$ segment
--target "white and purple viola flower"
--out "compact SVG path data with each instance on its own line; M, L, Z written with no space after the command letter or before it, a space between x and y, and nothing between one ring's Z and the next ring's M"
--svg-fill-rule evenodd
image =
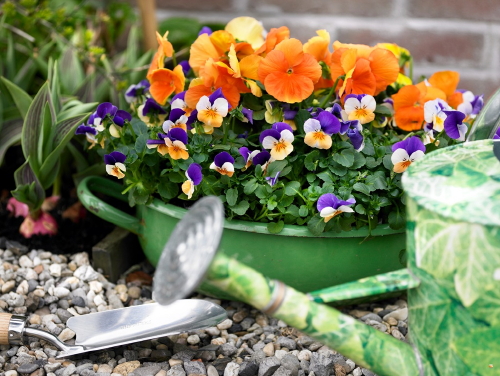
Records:
M90 150L97 142L96 136L98 133L97 129L95 127L88 125L82 124L77 127L75 134L78 135L85 134L86 136L87 141L91 144L89 147Z
M246 108L242 108L242 110L241 110L244 117L242 120L244 122L248 123L253 124L253 110Z
M278 178L281 172L282 171L278 171L274 177L265 177L265 179L270 186L272 187L278 182Z
M164 140L166 145L168 149L168 153L173 160L182 159L186 160L190 157L187 149L188 137L187 133L184 129L180 128L172 128L166 136Z
M122 179L125 175L124 172L126 172L126 167L124 163L127 157L122 153L117 151L115 151L108 154L104 156L104 161L106 165L106 172L110 175L117 177L118 179Z
M202 122L205 133L209 134L213 133L213 129L221 126L224 118L227 116L230 106L223 94L221 88L219 88L209 96L202 96L199 100L196 106L198 120Z
M95 128L100 132L104 130L104 122L106 119L110 119L111 123L109 127L109 131L112 136L117 138L120 137L120 133L119 128L115 127L117 126L121 128L126 122L131 120L132 116L126 111L122 110L118 110L118 108L109 102L105 102L100 104L97 108L95 113L92 117L92 124L97 127Z
M293 132L291 126L286 123L282 122L278 122L273 124L271 129L265 130L260 134L259 141L265 149L270 150L271 157L275 160L283 160L293 151L293 147L292 143L294 140Z
M445 110L451 110L451 108L444 100L437 98L439 99L432 100L425 102L424 107L424 119L426 123L423 129L427 132L433 131L438 133L444 130L444 122L446 118Z
M244 165L243 171L244 171L249 168L252 164L254 156L258 154L261 151L257 150L251 151L246 147L240 147L239 150L240 155L244 158L245 162L245 167Z
M341 127L340 121L331 113L327 111L321 111L317 117L308 119L304 124L305 137L304 142L311 147L321 149L330 149L332 145L332 135L339 132Z
M202 173L202 169L200 165L196 163L191 163L185 173L187 179L182 185L182 189L183 193L187 195L188 199L191 199L195 189L195 187L201 183L203 177Z
M146 146L150 149L156 148L159 153L163 156L168 153L168 147L166 144L165 139L167 138L167 134L158 133L158 139L147 140Z
M443 131L444 130L449 137L460 141L464 141L467 130L467 125L463 124L463 121L467 115L462 112L457 110L453 110L446 102L440 99L436 99L431 101L427 101L424 105L424 119L426 123L424 126L424 131L426 132L425 143L430 143L435 141L435 135Z
M169 115L169 119L164 122L162 126L163 132L167 133L174 128L180 128L187 132L189 119L185 114L184 110L177 108L172 109Z
M148 98L145 103L138 107L137 112L139 118L149 127L156 126L157 122L162 121L166 118L167 114L166 110L161 107L153 98Z
M396 143L392 146L393 153L391 157L391 160L394 166L393 171L397 173L401 173L407 170L410 165L417 160L423 157L426 149L424 144L419 138L415 136L411 136L411 137Z
M138 102L142 97L144 97L149 90L150 86L150 84L148 80L141 80L138 84L134 84L129 87L125 93L125 100L130 104Z
M365 124L370 122L374 120L375 116L376 102L374 97L370 95L364 94L350 94L345 97L344 105L344 109L343 118L346 117L346 119L351 121L358 120L360 124Z
M190 125L191 124L195 121L197 120L197 111L198 110L189 108L186 102L185 101L185 97L186 91L177 94L172 98L171 103L171 110L178 109L179 109L183 110L185 114L188 118L188 120L186 124Z
M235 160L229 153L224 151L224 152L219 153L215 156L214 161L210 166L210 168L218 172L222 175L226 175L230 177L234 174L234 164Z
M479 113L483 107L484 101L483 95L475 96L471 91L459 90L462 94L463 102L457 106L457 110L465 114L465 116L474 119Z
M351 212L355 211L349 206L355 205L356 201L354 198L350 198L347 200L340 200L335 194L331 193L328 193L321 195L317 202L317 209L320 215L324 220L325 223L333 218L338 215L345 212Z
M450 138L455 139L459 141L465 141L465 136L468 130L467 125L462 122L466 116L463 112L455 110L446 110L442 112L444 112L446 116L444 123L444 129L446 133Z

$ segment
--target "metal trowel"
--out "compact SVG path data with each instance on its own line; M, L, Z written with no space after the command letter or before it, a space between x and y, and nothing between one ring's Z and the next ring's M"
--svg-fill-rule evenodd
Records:
M190 273L190 268L198 269L200 265L211 261L211 257L202 257L216 252L219 245L221 226L223 219L222 207L214 211L212 199L208 197L197 201L175 228L166 245L163 254L171 256L168 263L160 262L155 273L153 298L162 304L153 303L71 317L65 325L76 333L75 345L67 345L50 332L25 326L28 317L6 313L0 313L0 344L22 345L24 336L34 337L47 341L61 350L57 358L65 357L81 353L180 333L214 326L227 318L226 311L218 305L205 300L189 299L176 300L194 291L201 278L197 273ZM161 270L162 265L168 266L168 270ZM192 264L184 261L192 257ZM166 252L167 248L175 252Z

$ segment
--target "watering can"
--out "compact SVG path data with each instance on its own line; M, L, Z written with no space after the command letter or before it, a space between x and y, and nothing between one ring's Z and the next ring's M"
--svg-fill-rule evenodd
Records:
M402 180L408 196L408 269L339 286L332 293L340 297L376 293L408 287L410 344L400 341L330 307L315 300L321 299L297 291L276 280L272 280L221 252L217 253L223 225L223 206L217 197L204 197L193 206L175 228L160 257L153 296L160 304L167 304L188 294L202 281L222 290L324 343L363 366L381 375L395 376L480 375L500 375L500 164L493 152L493 140L466 143L437 151L414 163Z

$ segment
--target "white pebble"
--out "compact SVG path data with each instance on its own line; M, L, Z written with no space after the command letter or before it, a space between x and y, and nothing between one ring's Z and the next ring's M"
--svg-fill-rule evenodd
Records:
M233 362L229 362L226 366L223 376L238 376L240 365L237 363Z
M19 265L23 268L31 268L34 266L33 262L28 256L24 255L19 258Z
M182 365L183 363L183 361L179 359L169 359L169 363L170 367L174 367L176 365Z
M62 298L66 297L70 294L70 290L64 287L56 287L53 292L53 295L59 298Z
M205 332L211 336L215 337L220 335L220 330L216 327L210 327L205 329Z
M70 329L69 328L65 328L59 335L58 338L62 341L64 342L75 337L76 333Z
M363 374L361 368L358 367L356 368L352 371L352 375L355 376L362 376Z
M7 371L3 374L6 376L16 376L18 375L17 371L13 370L8 370L10 371Z
M224 338L219 337L211 340L211 344L218 345L222 345L226 343L228 341Z
M311 351L309 350L301 350L298 355L298 359L302 361L303 360L309 361L311 357Z
M217 328L221 330L225 330L230 328L231 327L233 323L231 319L226 319L217 325Z
M219 376L217 369L212 365L208 365L206 369L207 372L207 376Z
M262 350L268 358L273 356L275 352L274 345L271 341L270 343L267 343Z
M384 319L382 320L387 321L388 318L391 317L395 318L397 320L406 320L408 317L408 308L401 308L394 310L395 311L389 313L382 318Z
M27 295L28 294L29 286L27 280L23 280L19 285L16 290L16 293L23 295Z
M25 270L25 274L24 276L26 280L37 279L38 279L38 275L34 270L30 268L26 268Z
M49 270L50 274L54 277L59 277L61 276L62 268L60 264L51 264L49 268Z
M288 354L288 351L282 350L276 350L274 356L280 360L286 355Z
M90 289L96 293L97 294L99 294L103 289L103 284L98 281L90 281L89 284Z
M1 290L4 294L9 292L13 290L15 287L15 281L11 280L6 282L2 285L2 286Z
M349 359L348 360L347 358L346 363L349 368L347 371L348 372L352 372L350 371L354 370L355 366L355 362L353 360Z
M198 335L194 334L187 337L187 342L192 345L195 345L199 343L200 341L200 339Z

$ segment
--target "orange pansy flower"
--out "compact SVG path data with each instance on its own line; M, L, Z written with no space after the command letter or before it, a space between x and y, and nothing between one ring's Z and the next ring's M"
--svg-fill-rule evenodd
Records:
M167 30L163 36L163 37L156 31L156 36L159 46L154 56L151 64L148 70L147 76L149 80L149 76L156 70L164 67L164 58L173 56L173 47L171 43L167 40L168 34Z
M420 88L415 85L409 85L400 89L398 93L392 96L394 103L395 114L394 118L397 126L401 129L408 131L420 130L422 128L424 120L424 106L423 108L425 93L425 87Z
M236 43L233 37L228 31L220 30L213 33L209 36L206 34L201 34L191 46L189 63L195 74L198 75L200 68L204 66L207 60L211 58L215 61L220 60L229 51L231 44Z
M275 48L275 46L284 40L290 38L290 30L285 26L278 28L272 28L266 37L265 43L261 47L255 51L256 54L264 56Z
M165 105L168 98L173 92L178 93L184 90L185 78L181 65L177 65L173 70L163 68L155 70L148 78L150 82L150 91L152 98L161 105Z
M200 98L204 96L210 96L217 88L206 86L202 82L193 80L188 90L187 90L184 98L187 105L191 108L195 108ZM224 96L233 109L238 106L240 99L240 94L237 88L231 84L227 84L220 87Z
M303 48L304 52L312 55L318 61L322 61L329 62L330 58L331 52L329 51L330 37L329 33L325 30L316 30L317 36L311 38L304 44Z
M302 43L298 40L293 38L287 39L278 44L275 49L267 54L260 64L258 70L259 80L264 84L266 91L280 101L290 103L299 102L310 96L314 89L314 84L320 79L322 72L321 67L314 57L308 53L304 53Z
M345 75L345 79L338 82L340 83L339 95L350 94L362 94L377 95L389 85L396 81L399 73L399 67L398 60L392 52L386 49L381 48L377 48L361 45L347 45L355 48L340 47L341 43L335 42L334 45L335 50L331 56L331 61L330 68L332 80L338 79L337 77Z

